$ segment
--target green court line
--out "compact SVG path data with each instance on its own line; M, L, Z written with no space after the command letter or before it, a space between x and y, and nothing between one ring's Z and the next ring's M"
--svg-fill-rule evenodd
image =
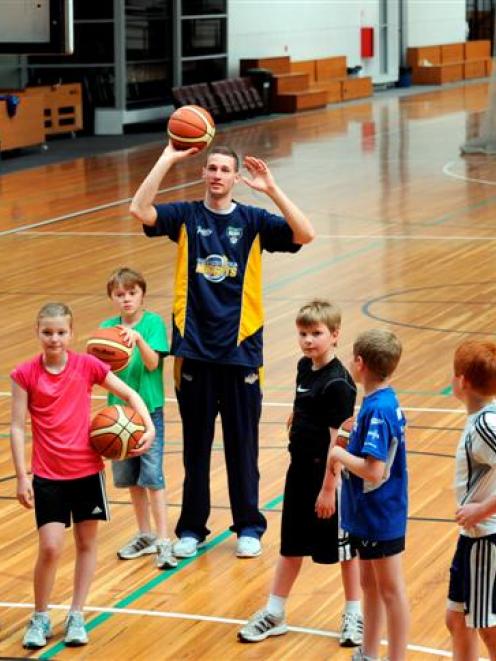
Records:
M448 385L448 386L442 389L440 394L444 396L452 396L453 394L453 390L451 385Z
M136 601L159 585L168 580L184 568L206 553L220 544L233 534L230 530L226 530L215 537L209 542L199 548L196 556L191 558L184 559L179 562L177 568L165 572L160 574L132 592L127 596L117 602L112 608L125 608ZM91 631L111 618L115 613L101 613L86 624L87 631ZM64 650L68 649L63 642L59 642L49 648L38 657L40 659L52 659L55 655ZM263 505L263 509L268 510L272 509L282 502L284 496L280 495Z
M451 212L449 212L438 218L424 223L425 226L438 226L455 219L456 218L464 215L470 212L490 205L496 201L496 195L492 195L485 199L471 205L466 206L461 209Z

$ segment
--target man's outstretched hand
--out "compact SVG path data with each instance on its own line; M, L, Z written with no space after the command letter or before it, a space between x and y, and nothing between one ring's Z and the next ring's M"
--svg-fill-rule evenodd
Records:
M243 162L244 166L249 173L250 177L241 176L243 182L251 188L259 192L268 193L275 188L275 181L265 161L251 156L246 156Z

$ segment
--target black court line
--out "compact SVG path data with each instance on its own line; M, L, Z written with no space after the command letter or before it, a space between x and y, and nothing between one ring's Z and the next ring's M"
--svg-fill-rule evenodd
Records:
M407 520L416 522L435 523L455 523L455 519L414 516L408 516ZM278 514L282 513L282 508L273 507L269 508L265 507L260 507L260 511L270 514ZM132 505L131 501L119 501L109 500L109 504L112 506L127 506L131 507ZM230 511L230 506L226 505L211 505L211 510L224 511ZM10 496L0 496L0 501L13 501L17 500L16 497ZM177 509L181 507L181 503L168 503L169 508Z
M407 428L408 429L433 430L438 431L453 431L462 432L464 428L456 427L434 426L412 425L408 423Z
M453 329L424 325L420 325L404 322L381 316L372 312L371 307L377 303L389 303L392 298L400 295L404 295L415 292L438 290L442 289L478 286L492 286L496 285L496 281L484 281L482 282L469 282L453 284L437 285L395 291L369 300L362 307L362 313L372 319L397 326L410 328L420 330L426 330L430 331L463 335L469 335L488 336L493 337L495 333L488 332L474 331L462 329ZM456 301L461 305L466 305L465 301ZM437 301L424 301L424 303L434 303Z
M441 458L447 458L454 459L456 454L437 452L429 451L415 450L411 450L407 450L407 454L425 456L429 456Z

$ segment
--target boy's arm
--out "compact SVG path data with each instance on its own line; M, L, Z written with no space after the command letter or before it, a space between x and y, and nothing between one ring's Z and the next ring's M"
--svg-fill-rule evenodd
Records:
M11 426L10 439L11 451L17 479L17 498L22 505L27 508L32 508L34 503L34 498L31 480L27 473L25 458L25 427L27 412L28 397L27 392L12 380Z
M326 470L322 486L316 501L315 510L318 518L329 518L334 514L335 508L335 498L336 488L342 466L337 462L331 462L331 452L336 442L339 430L332 428L330 430L331 438L326 465Z
M469 503L462 506L456 511L455 518L458 524L464 528L472 528L482 521L488 518L496 513L496 494L478 503Z
M352 454L342 447L336 446L331 449L330 458L331 467L335 464L340 463L349 471L355 475L371 483L379 483L384 475L385 466L385 462L377 459L369 455L365 457L358 457Z
M161 182L172 166L177 162L195 154L199 151L197 147L182 151L174 149L170 142L169 143L136 192L130 204L130 212L137 220L143 224L151 226L155 225L157 218L157 212L154 206L154 201L160 187Z
M302 245L311 242L315 237L315 231L310 221L307 217L297 206L281 189L276 183L267 165L263 160L249 156L244 158L244 165L252 178L242 177L243 182L251 188L264 193L270 197L282 214L293 232L293 243Z
M145 453L151 446L155 437L155 429L148 410L144 402L139 394L120 379L113 372L109 372L101 385L120 399L124 400L130 407L139 413L143 420L146 428L142 438L142 442L139 448L131 451L129 455L137 456Z
M154 371L158 367L160 359L159 353L152 348L146 341L139 332L133 329L122 326L118 326L122 337L127 344L132 347L136 346L140 353L143 363L148 371Z

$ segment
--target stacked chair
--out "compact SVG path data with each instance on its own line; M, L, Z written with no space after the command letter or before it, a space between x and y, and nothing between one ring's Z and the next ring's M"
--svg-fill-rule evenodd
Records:
M241 119L261 114L265 111L265 106L257 89L253 84L250 78L239 78L221 80L210 83L202 83L173 88L172 93L174 104L176 108L187 104L198 105L208 110L216 122L227 121L235 119Z

